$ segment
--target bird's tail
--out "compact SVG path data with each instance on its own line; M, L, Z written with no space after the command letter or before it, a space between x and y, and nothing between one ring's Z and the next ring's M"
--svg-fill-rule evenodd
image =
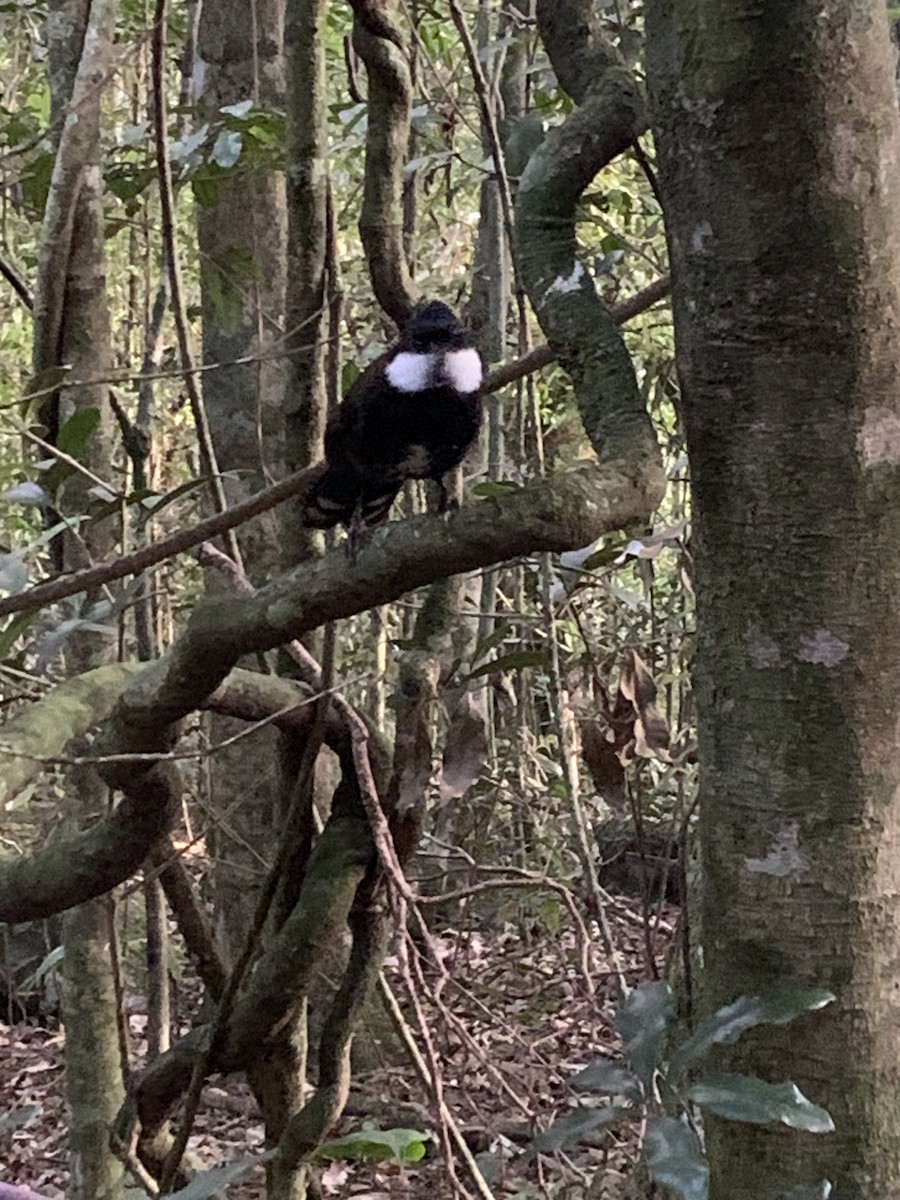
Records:
M327 529L339 524L349 527L358 507L360 520L366 526L376 525L386 518L391 506L399 491L399 486L385 484L375 488L361 480L356 475L330 467L317 483L309 490L304 501L303 522L307 527Z

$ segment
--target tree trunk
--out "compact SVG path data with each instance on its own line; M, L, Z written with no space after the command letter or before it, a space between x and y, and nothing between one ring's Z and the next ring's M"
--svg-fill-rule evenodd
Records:
M259 170L238 172L221 183L215 207L197 209L203 320L203 358L205 364L223 364L205 376L204 394L219 467L229 473L225 483L229 501L236 504L284 473L284 358L270 356L280 348L284 309L286 228L285 182L280 172ZM240 952L275 837L273 832L278 784L278 734L267 727L214 755L209 768L217 817L211 840L215 853L216 935L222 957L231 964ZM267 0L250 6L243 0L205 0L198 28L197 58L205 65L199 117L213 121L222 107L250 100L269 108L284 104L283 26L285 0ZM239 531L245 571L256 582L276 569L279 557L278 518L274 511ZM214 745L234 736L244 725L232 718L216 715L210 719ZM213 593L227 588L210 569L206 583Z
M34 371L67 363L73 379L104 380L112 363L105 263L105 239L99 141L102 89L96 85L108 67L117 7L115 0L62 0L51 5L48 38L52 110L63 123L56 147L57 157L41 235L41 260L35 304ZM65 1058L70 1130L70 1200L114 1200L122 1194L123 1168L110 1149L109 1130L124 1097L116 990L113 974L113 900L96 899L68 913L62 929L65 951L63 1012L66 1028ZM111 482L111 421L105 383L64 388L53 399L52 429L59 429L75 413L97 409L101 419L78 458L89 471ZM110 520L86 524L78 536L68 535L61 540L62 567L69 571L113 556L117 530ZM66 666L73 675L109 660L114 627L107 634L77 629L66 642ZM76 771L69 777L76 822L91 820L107 802L107 790L93 771ZM61 513L71 516L90 510L89 481L78 472L63 483L55 500ZM90 593L85 599L84 611L102 597Z
M328 291L327 248L328 141L325 54L326 0L290 0L286 7L285 50L287 69L286 116L287 141L288 273L286 301L286 348L291 352L287 363L284 413L287 464L292 472L321 459L327 411L325 359ZM310 555L320 543L316 535L304 529L299 518L301 499L296 497L283 507L281 519L282 563L290 567Z
M894 1116L900 1056L897 925L900 921L900 753L895 726L900 705L900 461L898 131L887 25L883 3L797 0L788 5L653 0L648 13L648 65L675 287L676 345L694 487L701 779L705 1004L709 1007L786 979L832 989L838 1001L824 1012L740 1041L726 1062L774 1080L789 1078L832 1113L838 1132L822 1138L717 1121L707 1129L714 1200L759 1200L830 1180L832 1200L895 1198L900 1171L900 1133Z

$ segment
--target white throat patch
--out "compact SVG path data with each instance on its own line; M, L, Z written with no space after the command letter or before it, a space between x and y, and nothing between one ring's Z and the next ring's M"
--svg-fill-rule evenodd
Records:
M482 362L479 354L473 347L449 352L444 356L443 374L454 390L461 394L476 392L481 385L483 376Z
M423 391L432 386L432 376L436 356L432 354L403 351L395 356L388 365L385 373L388 383L400 392L409 393Z
M482 360L474 348L448 351L443 354L402 351L393 358L386 368L385 375L389 384L402 393L411 394L442 385L450 387L459 394L475 393L481 385L483 376Z

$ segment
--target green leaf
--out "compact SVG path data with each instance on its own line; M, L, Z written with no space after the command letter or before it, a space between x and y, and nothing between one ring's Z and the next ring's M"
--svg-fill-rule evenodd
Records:
M812 1133L827 1133L834 1131L834 1124L827 1111L808 1100L792 1082L771 1083L756 1077L733 1073L717 1073L706 1077L690 1087L687 1093L689 1099L730 1120L759 1124L779 1122L792 1128Z
M49 193L55 157L52 152L42 152L32 158L28 169L20 181L23 197L26 203L39 212L43 210Z
M623 1106L605 1105L595 1107L580 1105L553 1123L548 1129L537 1136L524 1150L520 1163L528 1161L538 1154L556 1151L578 1142L587 1136L607 1128L632 1114L631 1110Z
M521 485L509 480L500 480L498 481L484 481L476 485L472 490L474 495L480 497L498 497L508 495L521 490Z
M417 1130L399 1128L388 1130L365 1129L322 1143L315 1152L316 1156L329 1159L376 1161L389 1160L399 1163L410 1163L420 1161L425 1156L427 1135Z
M622 1037L626 1056L646 1090L660 1061L668 1021L674 1015L674 1005L670 988L665 982L644 983L631 991L617 1012L615 1023Z
M619 556L621 552L619 546L602 546L592 553L584 562L582 569L586 571L593 571L599 568L613 563Z
M358 364L354 361L348 361L343 364L341 372L341 385L342 395L346 395L349 389L356 380L362 373Z
M523 650L511 652L484 663L470 672L465 678L469 680L499 671L513 670L536 666L547 665L547 652L545 648L540 650Z
M64 423L59 430L56 442L57 449L77 459L82 452L91 434L100 422L101 417L100 410L94 407L87 407L75 411Z
M214 164L210 164L196 173L191 180L191 186L195 199L200 206L207 209L215 208L219 203L222 178L221 169Z
M219 1193L227 1186L244 1180L260 1165L271 1159L275 1152L269 1151L263 1155L233 1163L215 1167L197 1174L186 1187L169 1196L169 1200L208 1200Z
M642 1100L644 1094L641 1082L635 1074L623 1066L608 1059L598 1057L569 1080L569 1085L577 1090L603 1095L621 1095L638 1102Z
M471 660L473 665L498 646L511 631L512 625L508 622L504 622L491 633L477 643L472 653Z
M700 1143L695 1133L685 1124L670 1117L650 1117L647 1122L643 1145L644 1158L650 1175L653 1180L675 1191L685 1200L707 1200L709 1171Z
M820 1009L834 1000L834 994L825 990L785 986L755 995L744 995L700 1021L693 1035L671 1055L670 1072L673 1076L681 1075L694 1063L706 1054L714 1044L729 1044L737 1041L744 1032L761 1024L785 1025L806 1012Z
M209 483L212 477L207 475L191 479L164 494L148 491L129 494L128 503L139 503L148 515L157 516L163 509L184 496L188 495Z

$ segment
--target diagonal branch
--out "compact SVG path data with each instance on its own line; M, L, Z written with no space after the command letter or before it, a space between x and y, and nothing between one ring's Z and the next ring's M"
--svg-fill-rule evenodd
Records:
M324 470L324 464L319 464L292 475L270 488L264 489L240 504L187 528L180 529L169 536L126 556L71 574L63 575L38 585L21 594L0 599L0 617L22 611L33 611L58 600L143 571L152 565L239 526L310 487Z
M370 609L436 580L537 551L559 551L588 543L601 534L649 517L664 492L664 474L655 465L639 471L619 464L586 464L553 478L539 481L506 496L470 506L447 519L419 516L380 528L352 563L338 550L275 580L251 598L212 600L196 608L184 632L167 655L138 673L125 690L96 743L98 755L168 752L179 721L207 700L243 655L271 649L332 620ZM173 764L119 761L99 765L108 785L124 790L123 803L79 838L76 858L81 901L105 892L134 872L177 815L180 784ZM39 854L0 868L0 919L24 919L35 893L68 876L74 851L62 841ZM47 913L73 901L57 882L57 892L42 893L41 911Z
M167 558L190 549L228 529L235 528L310 487L324 468L320 464L297 473L249 498L241 504L143 548L137 552L77 573L61 576L36 586L21 594L0 599L0 617L22 611L32 611L71 595L135 574ZM557 353L544 343L518 359L503 365L486 378L482 394L490 394L554 362ZM667 297L671 288L670 277L664 276L633 296L613 306L609 311L612 320L620 325Z

